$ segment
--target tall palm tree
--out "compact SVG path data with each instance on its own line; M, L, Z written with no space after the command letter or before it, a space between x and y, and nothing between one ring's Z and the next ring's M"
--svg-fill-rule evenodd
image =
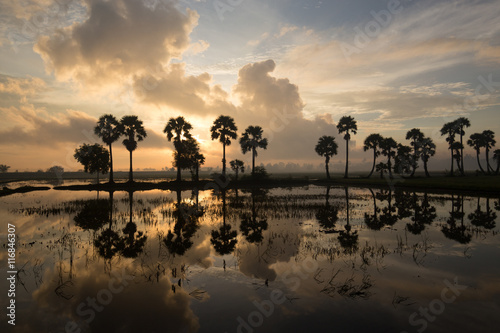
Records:
M147 134L143 126L143 121L139 120L137 116L125 116L121 119L119 128L120 134L126 137L122 142L130 154L129 182L133 182L132 153L137 147L138 142L143 140L147 135Z
M110 170L110 174L109 183L114 183L113 170L112 145L116 141L118 140L121 134L119 130L120 128L118 120L111 114L107 114L100 117L94 130L95 135L101 138L104 143L108 145L109 149L110 161L109 160Z
M346 141L346 162L345 173L344 178L348 178L348 163L349 151L348 146L351 136L349 132L350 131L354 134L358 133L357 132L357 123L355 119L354 121L354 118L350 116L343 116L339 121L337 125L337 127L339 134L346 132L345 133L344 138Z
M176 118L170 118L163 131L167 136L168 141L173 141L177 154L182 154L184 141L192 137L189 131L192 129L192 125L183 118L185 117L178 117ZM177 181L181 181L181 166L179 163L177 166Z
M389 174L389 176L392 180L393 177L392 172L392 165L391 158L394 158L396 154L396 150L398 146L396 141L391 137L387 138L384 138L380 145L382 155L386 156L387 158L387 163L386 163Z
M417 162L420 156L419 157L420 153L419 144L424 138L424 134L421 131L421 130L417 128L414 128L407 132L406 136L406 140L412 140L410 144L412 146L413 150L413 152L412 171L410 176L413 177L415 173L417 166Z
M224 178L226 174L226 165L225 150L227 145L228 147L231 143L231 139L237 139L237 128L233 118L229 116L225 116L221 115L214 121L213 125L210 130L211 132L211 139L215 140L219 139L223 146L222 172Z
M480 133L475 133L471 134L469 139L466 143L473 148L476 152L476 157L478 165L480 169L483 174L487 174L486 173L482 167L480 161L480 149L485 147L484 136Z
M321 156L325 156L325 166L327 179L330 180L329 165L330 158L334 155L338 154L337 153L338 146L336 142L335 143L335 138L331 136L321 136L315 148L316 153Z
M380 155L380 151L378 149L383 138L380 134L374 133L376 134L371 134L365 139L364 144L363 150L366 151L370 149L373 149L373 161L372 168L369 175L368 174L367 178L370 178L373 173L375 169L376 162L376 158Z
M422 160L424 163L424 169L426 177L430 177L430 175L428 171L428 162L430 158L431 157L435 155L436 150L436 146L431 138L427 137L422 139L419 144L420 153Z
M454 156L452 147L454 142L455 142L455 136L457 133L457 128L453 122L449 122L449 123L444 124L440 131L441 132L441 136L445 136L446 134L446 141L448 142L450 151L451 153L451 166L450 173L452 177L454 174Z
M254 177L255 165L255 158L257 155L256 149L259 148L267 149L268 142L266 138L262 138L263 131L260 126L249 126L242 135L239 141L242 149L243 154L244 154L250 151L252 152L252 177Z
M454 121L454 123L457 128L457 132L460 136L460 142L462 146L460 150L460 166L461 164L460 170L462 175L464 175L464 170L463 149L463 137L465 134L464 128L467 128L471 126L470 122L467 118L463 117L460 117Z
M494 138L494 132L490 130L486 130L482 132L483 140L484 140L486 157L487 169L488 174L489 174L494 171L489 162L489 150L495 146L496 142Z

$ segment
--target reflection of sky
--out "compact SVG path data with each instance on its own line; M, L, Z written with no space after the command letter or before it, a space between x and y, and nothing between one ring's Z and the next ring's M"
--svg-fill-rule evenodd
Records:
M4 222L16 224L18 237L17 268L25 264L21 277L27 291L18 284L18 319L20 331L30 332L37 323L47 331L60 328L50 325L78 319L75 310L81 301L94 296L110 281L109 271L120 271L125 266L137 276L92 323L100 331L113 332L122 327L131 332L141 331L139 324L146 322L148 331L165 331L234 332L238 325L237 317L245 319L257 309L253 301L266 302L275 288L283 291L287 298L256 331L330 331L334 327L336 331L417 331L407 321L411 314L440 296L445 279L469 286L428 328L428 332L456 331L472 325L483 324L487 317L489 326L481 331L487 332L494 326L500 303L500 268L495 264L500 255L497 226L491 231L471 226L467 215L476 209L477 198L464 198L464 223L473 233L470 244L460 244L445 237L441 230L449 216L451 205L448 195L429 195L430 204L436 208L437 219L418 236L405 231L406 223L412 223L411 216L379 231L369 230L363 223L364 212L373 212L373 201L370 191L362 189L349 189L350 223L359 234L358 253L345 254L337 241L338 233L324 234L314 217L314 208L325 204L325 188L312 187L308 189L272 190L265 199L255 201L258 216L269 216L269 228L264 231L262 244L250 244L239 232L239 208L227 207L227 223L239 234L235 252L221 257L210 244L211 231L222 225L221 211L222 199L213 198L208 192L200 192L199 201L206 213L200 220L200 227L192 239L193 245L183 256L169 254L160 238L174 227L175 222L168 214L163 216L161 212L171 210L177 194L165 191L134 192L134 219L138 230L144 231L149 239L137 260L115 257L109 262L104 262L92 245L96 234L92 231L83 231L73 224L74 212L40 216L15 213L14 209L36 207L62 207L66 201L95 199L96 193L56 191L35 192L1 198L0 216ZM128 221L129 205L127 192L116 192L114 196L116 225L112 228L120 231ZM328 204L340 207L336 230L343 230L347 218L343 188L331 188ZM73 295L68 301L54 292L64 282L64 295ZM344 289L363 291L350 297L338 292ZM250 206L250 194L239 193L248 210ZM60 241L64 235L74 239L73 246ZM305 265L312 257L316 266L310 271ZM2 267L6 267L6 250L0 254ZM191 201L191 192L182 192L183 201ZM384 208L388 204L377 198L377 207ZM396 304L397 297L408 297L400 304ZM108 199L108 194L101 191L100 199ZM485 209L485 199L480 199L481 208ZM490 206L493 211L495 199L490 199ZM272 212L269 203L277 205Z

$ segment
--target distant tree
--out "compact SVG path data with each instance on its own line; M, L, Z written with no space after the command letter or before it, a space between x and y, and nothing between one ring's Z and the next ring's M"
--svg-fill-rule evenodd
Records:
M351 139L351 135L350 132L351 132L356 135L357 131L357 123L355 119L354 121L354 118L350 116L343 116L339 121L337 125L337 127L339 134L341 134L345 132L344 138L346 141L346 162L345 173L344 178L348 178L348 170L349 144L349 140Z
M460 117L453 122L455 125L457 129L457 134L460 135L460 142L461 146L460 151L460 170L462 175L464 175L464 169L463 150L464 146L463 145L463 137L465 134L464 128L467 128L471 126L470 122L467 118L463 117Z
M448 142L450 151L451 153L451 164L450 173L452 177L454 174L454 161L455 157L453 149L453 145L455 141L455 137L457 133L457 127L455 123L454 122L451 122L444 124L440 131L441 132L441 136L445 136L446 134L446 141Z
M489 151L495 146L496 142L494 138L494 132L490 130L486 130L482 132L482 136L483 136L486 157L487 169L488 174L489 174L494 171L490 164L489 157Z
M100 144L88 145L90 144L82 144L79 148L75 149L74 157L77 161L83 165L84 171L91 174L96 173L97 175L97 183L99 184L99 173L106 174L109 170L109 158L110 156L108 150Z
M239 142L242 149L243 154L252 151L252 177L256 176L255 175L255 158L257 155L257 148L267 149L268 143L267 139L262 137L263 131L260 126L249 126L242 135Z
M480 160L480 150L485 147L485 143L483 135L480 133L475 133L471 134L469 139L466 143L473 148L476 152L476 157L478 165L480 169L483 174L487 174L486 173L481 165Z
M0 164L0 171L1 173L5 173L9 171L7 170L10 169L10 166L4 164Z
M373 149L373 161L372 168L369 175L368 174L367 179L371 177L375 169L376 165L376 160L380 153L379 149L381 141L383 140L383 138L380 134L374 133L376 134L371 134L365 139L364 144L363 150L366 151L370 149Z
M380 178L383 178L384 172L387 171L388 171L388 167L386 163L381 162L376 165L376 172L379 172L380 174Z
M231 143L231 139L235 140L237 137L237 128L233 118L229 116L225 116L221 115L215 120L213 125L210 130L211 132L211 140L218 140L222 143L223 147L222 172L224 178L226 174L226 161L225 154L226 146L229 146Z
M496 167L495 174L498 175L500 171L500 149L496 149L493 153L493 160L496 161L497 166Z
M137 116L126 116L122 117L119 127L119 131L125 138L122 142L123 144L129 152L130 155L129 160L130 164L129 175L129 182L133 182L132 152L137 149L138 142L143 140L147 135L147 134L143 126L143 121L139 120Z
M235 172L235 180L238 181L238 175L240 171L243 173L244 173L245 169L244 162L238 159L237 159L230 161L230 165L231 169Z
M110 173L109 182L114 184L113 169L112 144L113 143L118 140L121 134L120 131L120 124L114 116L110 114L107 114L100 117L95 128L94 127L94 132L97 136L101 138L104 143L108 145L109 149L109 157Z
M387 158L387 162L386 164L387 168L388 173L389 171L389 176L392 180L393 177L392 172L392 163L391 159L395 157L396 155L397 143L394 139L390 137L391 138L384 138L380 145L382 155L386 156Z
M49 168L48 168L46 172L49 173L53 173L57 175L58 176L63 174L64 172L64 168L61 166L53 166Z
M413 156L412 171L410 176L413 177L415 173L417 166L417 162L420 157L421 152L420 151L420 143L424 138L424 134L418 128L414 128L407 132L406 137L407 140L411 140L410 144L413 149Z
M169 141L173 141L175 149L178 155L182 155L185 147L185 141L191 138L190 130L192 129L192 125L183 118L185 117L179 117L175 118L170 118L168 122L163 131L163 132L167 134L167 138ZM181 181L181 166L177 164L177 181Z
M394 168L395 172L401 175L411 175L413 170L413 166L417 163L413 162L412 149L410 146L399 144L397 146L397 151L394 159L395 163L394 164Z
M331 157L337 154L338 145L337 144L334 137L330 136L323 136L321 137L320 137L317 144L315 148L316 153L321 156L325 157L325 162L326 176L329 181L330 179L329 166L329 162Z
M430 175L428 171L428 162L430 158L431 157L435 155L436 150L436 146L433 142L431 138L425 138L420 141L418 145L419 145L420 155L424 164L424 169L426 177L430 177Z

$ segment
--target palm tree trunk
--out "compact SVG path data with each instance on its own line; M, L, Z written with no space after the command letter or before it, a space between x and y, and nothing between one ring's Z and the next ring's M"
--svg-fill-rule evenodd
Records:
M110 172L109 183L114 183L113 171L113 167L112 150L112 145L110 144L109 143L110 160Z
M430 175L428 171L427 164L427 160L424 160L424 169L426 177L430 177Z
M225 180L226 172L226 167L225 150L225 146L226 146L224 142L223 144L223 157L222 162L223 166L222 167L222 175L224 178Z
M132 157L132 149L130 152L130 159L129 163L130 161L129 176L129 182L133 182L133 174Z
M196 164L196 177L195 179L197 183L199 180L199 164Z
M392 179L393 179L392 170L392 165L390 153L389 151L388 157L388 161L387 166L388 166L389 178Z
M372 175L375 169L376 159L376 148L372 149L374 150L374 156L373 161L372 168L368 176L366 177L369 178L372 176Z
M414 153L413 155L412 172L410 176L410 177L414 177L414 175L416 171L417 156L416 151L416 143L414 139L413 144Z
M177 181L181 181L181 170L179 165L177 168Z
M252 178L254 177L255 161L255 156L256 150L254 146L252 149Z
M464 165L463 148L463 136L461 133L460 137L461 149L460 157L461 155L461 174L464 175ZM460 130L463 131L463 129Z
M349 158L348 142L350 140L346 139L346 162L345 173L344 178L348 178L348 156Z
M99 173L101 172L97 171L97 184L98 186L100 181L99 178Z
M454 161L453 152L453 148L452 150L450 146L451 156L451 172L450 170L451 176L454 176L454 170L453 172L454 166Z
M480 160L480 153L479 149L476 149L476 156L478 165L483 174L486 174L484 170L481 165Z
M328 155L325 159L325 166L327 179L330 180L329 165L329 158Z
M489 150L490 149L486 148L486 155L487 169L487 173L490 174L493 170L490 165L489 160Z

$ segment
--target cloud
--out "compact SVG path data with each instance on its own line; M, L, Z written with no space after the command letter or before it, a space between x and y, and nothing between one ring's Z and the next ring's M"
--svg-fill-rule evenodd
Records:
M34 48L44 59L47 69L54 72L58 78L63 79L75 78L86 83L100 85L135 74L144 72L160 63L168 63L171 59L179 57L190 46L189 34L197 24L198 14L188 9L183 13L176 8L175 1L163 1L153 9L147 7L142 1L128 0L112 0L108 1L94 0L87 0L88 18L82 22L76 22L70 26L59 30L53 35L40 37Z

